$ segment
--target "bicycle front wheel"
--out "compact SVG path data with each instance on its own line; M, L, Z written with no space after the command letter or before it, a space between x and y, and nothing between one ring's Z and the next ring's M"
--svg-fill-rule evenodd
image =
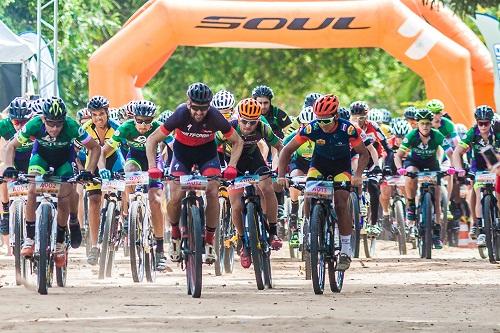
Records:
M494 222L493 219L492 210L494 209L492 205L492 199L490 195L486 195L483 199L483 203L482 207L483 213L483 218L484 228L483 228L486 238L486 247L488 251L488 256L490 263L496 263L495 256L495 252L496 248L494 244L495 236L495 230L493 226Z
M432 236L432 227L433 223L432 218L432 196L429 192L425 193L422 201L421 216L421 226L419 232L421 232L423 226L423 234L420 235L420 248L421 258L431 259L432 255L432 243L433 245Z
M398 232L397 238L398 242L398 246L400 255L406 255L407 253L406 242L406 228L403 202L401 200L397 200L394 204L394 213L397 224Z
M358 195L354 192L350 192L349 206L350 210L353 221L353 229L352 233L351 242L353 249L353 254L354 258L359 258L362 224L360 220L359 202Z
M325 240L323 227L326 222L326 218L324 208L319 204L315 204L312 210L312 213L310 221L310 232L311 278L315 294L323 294L325 282L325 275L326 261L324 249L325 247Z
M51 275L51 268L49 263L50 259L50 255L49 228L51 217L51 208L49 204L42 204L40 218L39 216L38 231L38 243L39 255L37 265L37 277L38 293L45 295L47 294L47 289L49 285L50 281L49 275Z
M134 282L142 282L144 275L144 253L142 243L142 223L144 212L144 208L139 201L133 201L130 206L129 225L128 232L130 261L132 277Z
M14 233L14 244L13 251L15 263L16 285L21 285L24 278L26 278L26 259L20 254L21 250L22 244L24 240L24 216L23 203L20 201L14 201L14 207L11 208L14 213L13 219Z
M253 266L254 268L255 277L258 290L262 290L265 288L264 281L264 275L262 257L258 236L257 225L257 215L255 210L255 206L253 202L248 202L246 206L245 221L245 228L248 235L249 242Z
M112 252L111 246L112 248L110 233L111 235L111 229L114 217L115 205L114 201L106 201L106 213L104 217L101 221L101 223L104 223L102 240L100 256L99 261L99 268L98 279L104 279L106 271L107 264L109 264L108 259L109 256L112 255L111 250ZM111 274L111 268L110 268L109 277Z
M202 224L200 210L196 205L193 204L188 206L187 227L188 232L186 264L186 272L188 287L188 294L191 294L193 298L198 298L201 296L202 284L202 257L203 251L202 228Z

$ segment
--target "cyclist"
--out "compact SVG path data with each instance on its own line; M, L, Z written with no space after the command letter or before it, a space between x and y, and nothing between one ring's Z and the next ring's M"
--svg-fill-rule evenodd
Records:
M261 139L281 152L282 146L281 141L273 132L270 126L261 122L260 117L262 112L262 108L259 102L251 98L247 98L239 102L237 107L238 113L238 119L230 121L231 127L242 137L244 144L242 154L236 166L239 175L243 175L247 171L251 174L257 174L269 171L267 164L259 150L257 144ZM263 209L266 215L269 228L270 237L269 241L272 249L277 250L282 247L282 242L277 235L277 200L273 190L271 177L268 175L263 177L259 183L259 187L263 195ZM240 243L243 235L242 208L241 198L243 193L243 189L233 190L229 189L229 196L231 208L232 221L237 231ZM240 258L241 256L241 265L245 268L250 267L251 261L251 255L245 251L244 247L241 247ZM217 134L218 140L227 140L218 132Z
M424 171L426 169L430 171L440 171L440 166L438 156L438 148L442 147L447 154L451 149L446 142L444 136L437 130L432 127L433 113L425 108L417 111L416 116L418 127L409 132L402 142L394 160L398 173L403 176L410 172ZM409 177L406 180L407 219L410 228L414 226L416 218L416 207L415 200L418 184L417 179L413 179ZM433 242L436 249L442 248L442 243L440 237L441 231L440 218L440 214L436 213L436 221L434 228ZM436 185L435 192L435 212L440 212L440 187ZM403 165L402 159L407 153L408 155Z
M38 175L45 174L50 168L54 169L55 176L72 177L73 173L72 163L74 159L73 141L78 140L89 150L88 167L84 170L80 171L77 180L90 181L94 178L92 172L96 167L101 147L72 118L68 117L64 101L56 96L46 100L43 106L43 115L31 119L15 137L7 144L5 163L7 167L4 172L4 177L13 178L17 177L18 171L14 166L15 149L30 141L35 141L28 168L28 173ZM56 239L55 264L58 268L64 266L66 259L66 250L65 237L70 206L74 188L71 184L61 184L58 195L57 234ZM35 187L33 183L29 190L26 208L26 238L20 253L25 256L32 256L34 249L36 197ZM71 246L75 248L79 247L82 237L76 214L73 215L69 224L71 240Z
M315 143L309 140L304 143L293 153L288 169L291 177L304 176L308 171L311 158L313 154ZM297 231L297 224L299 208L299 201L300 191L294 188L290 188L291 211L289 218L289 227L292 232L291 242L299 242ZM298 117L301 127L286 137L284 141L284 145L288 144L291 141L299 134L301 128L312 122L315 118L312 105L303 108Z
M8 118L0 120L0 136L2 143L3 148L29 120L32 116L32 111L29 101L21 97L17 97L8 105ZM3 210L0 222L0 233L3 235L8 235L9 231L9 199L7 187L7 183L0 183L0 194ZM28 162L33 146L33 142L29 142L17 148L15 152L14 164L16 169L26 173L28 169Z
M92 118L81 127L103 148L107 140L111 139L119 125L115 122L109 119L109 102L106 97L98 96L94 96L88 102L87 109ZM90 235L91 249L89 254L87 260L90 265L97 265L99 256L99 249L97 246L102 198L101 188L100 184L90 184L86 186L89 207L88 212ZM123 172L124 159L120 151L116 150L106 156L106 169L116 172Z
M384 153L387 155L393 154L387 143L386 138L376 123L367 119L369 108L368 103L361 101L356 101L350 104L351 118L353 123L361 128L365 132L367 137L371 139L373 145L377 152L379 159L383 157ZM381 230L377 223L378 219L379 204L380 188L384 186L383 183L379 185L377 181L373 179L370 179L367 186L370 197L370 209L371 223L366 225L365 229L368 235L378 236L380 234ZM375 174L380 174L381 170L377 160L370 157L370 161L368 165L369 171ZM376 115L375 120L379 118L378 113L380 112L376 111L371 113Z
M134 114L134 119L129 119L117 128L114 132L111 138L107 140L102 150L99 162L99 173L102 179L107 179L111 177L111 171L107 168L106 157L119 149L122 143L126 142L129 147L129 152L125 159L124 168L125 172L145 171L148 167L148 163L146 155L146 140L161 124L153 119L157 108L153 102L143 100L141 101L136 101L132 104L132 110ZM154 235L156 244L155 267L157 271L163 271L167 270L167 260L164 254L164 231L163 218L161 214L161 202L162 184L159 176L157 179L149 182L149 194L148 196ZM122 206L125 215L128 211L128 198L133 189L127 186L123 194ZM155 165L160 162L158 151L155 149ZM128 216L124 215L122 220L126 221L125 228L128 228Z
M410 106L404 109L404 117L411 127L413 129L417 128L417 122L415 117L417 109L413 106Z
M350 182L354 186L360 186L362 174L368 163L369 154L361 138L361 130L349 122L338 118L339 99L334 95L325 95L317 99L314 105L314 113L317 119L300 129L299 134L285 146L280 154L278 181L281 185L286 185L285 173L292 154L303 144L310 140L316 143L307 174L307 178L332 177L334 181L343 182ZM334 192L335 209L338 217L341 240L341 253L337 269L342 270L348 269L350 265L352 252L351 248L352 218L346 204L349 197L349 188L342 187ZM353 177L351 169L351 148L360 155L357 169Z
M189 174L195 164L203 176L220 176L220 165L215 142L215 134L218 130L231 142L232 148L231 158L223 174L224 178L233 179L237 174L236 166L243 148L243 142L236 132L218 110L210 105L213 94L209 87L205 83L198 82L190 85L187 91L188 102L179 105L172 116L154 132L148 137L146 147L150 178L155 179L160 177L162 173L156 167L155 160L157 145L175 130L175 140L173 146L173 155L170 172L174 177ZM206 207L205 254L205 262L212 263L217 259L213 248L214 234L219 220L218 181L209 181L206 196L207 203ZM171 233L172 241L170 245L170 258L177 263L180 259L180 241L181 235L178 223L180 217L181 201L185 195L177 181L170 183L170 200L167 205L168 219L171 224Z
M463 167L462 156L469 150L473 151L471 160L470 171L474 173L478 171L487 171L488 167L486 162L480 153L480 149L490 144L500 153L500 131L493 131L492 121L494 114L494 110L490 107L486 105L481 105L476 108L474 115L476 120L476 124L472 128L468 130L465 136L457 146L453 153L453 165L457 172L459 177L465 175L465 171ZM475 196L471 199L470 207L474 208L476 217L471 228L470 235L472 239L477 239L477 246L486 246L486 239L482 229L482 210L481 201L476 199L480 197L480 189L477 185L473 187Z

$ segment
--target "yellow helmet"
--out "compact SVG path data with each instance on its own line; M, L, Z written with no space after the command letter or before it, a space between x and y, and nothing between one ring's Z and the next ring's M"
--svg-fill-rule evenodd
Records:
M246 98L248 99L244 99L239 102L237 108L239 116L240 117L250 120L258 120L262 113L262 107L260 103L254 99L252 98Z

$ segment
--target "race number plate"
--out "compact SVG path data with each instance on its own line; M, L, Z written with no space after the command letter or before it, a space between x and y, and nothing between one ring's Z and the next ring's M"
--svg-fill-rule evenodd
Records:
M475 181L476 183L489 184L495 184L496 180L496 174L492 173L479 173L481 174L476 174Z
M14 182L9 182L8 184L8 188L9 196L12 197L26 196L28 192L29 184L17 184Z
M195 175L184 175L179 177L179 179L181 187L182 190L193 191L204 191L206 190L208 185L208 181L207 177Z
M259 175L244 175L246 176L241 176L234 179L233 186L232 184L231 189L239 189L254 185L259 183L260 177Z
M430 184L435 184L437 183L436 174L434 173L419 173L418 176L418 183L421 184L425 183Z
M328 181L307 181L304 192L304 196L309 198L328 199L332 199L334 189L333 187L333 183Z
M141 185L145 185L149 184L149 176L147 172L143 172L139 171L137 172L126 172L125 175L125 185L129 186Z
M123 191L125 190L125 181L121 180L111 180L103 179L101 185L101 190L104 191L110 192Z

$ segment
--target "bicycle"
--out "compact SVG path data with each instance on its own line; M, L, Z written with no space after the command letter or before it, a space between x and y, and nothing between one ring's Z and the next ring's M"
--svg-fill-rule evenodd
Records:
M445 171L424 171L420 172L408 172L407 176L411 178L417 178L419 186L419 203L417 209L417 228L418 232L416 234L417 242L417 246L421 258L432 259L433 235L433 231L435 227L435 218L434 220L435 209L434 205L435 201L435 190L436 186L441 186L441 179L449 174Z
M244 230L242 242L242 246L251 256L258 291L267 288L271 289L273 287L270 257L271 249L269 242L269 228L260 203L260 197L256 189L262 177L271 176L271 172L267 171L259 174L252 175L247 172L242 176L235 178L232 182L232 188L237 189L244 189L242 198Z
M307 176L296 176L294 177L287 177L290 181L290 186L296 189L301 192L301 196L299 196L299 211L297 219L297 228L298 237L299 245L292 248L292 245L290 245L290 252L294 251L299 253L290 254L292 258L297 258L301 255L301 260L304 261L305 271L305 280L311 280L310 260L310 256L309 252L305 250L307 246L307 238L309 227L309 217L304 215L304 199L303 192L306 184Z
M104 195L103 206L101 210L101 218L99 230L100 234L99 240L101 247L99 262L99 268L98 279L104 279L104 277L111 277L114 258L115 254L122 239L122 232L123 226L120 220L122 194L125 189L125 183L120 179L120 175L114 175L112 179L102 179L101 190Z
M359 224L355 225L355 234L359 233L356 229L360 229L359 236L363 241L363 247L366 259L375 256L376 246L376 241L377 237L374 235L368 235L366 231L366 227L371 224L370 195L368 191L368 184L371 182L375 182L380 185L381 175L371 173L366 171L363 173L362 186L362 192L357 198L359 210L359 220ZM354 257L359 258L360 241L356 240L354 250ZM352 202L356 202L353 196L351 198ZM353 204L353 212L355 206ZM380 208L378 212L382 212ZM360 208L362 204L363 209Z
M313 290L315 294L323 294L325 283L326 267L328 264L328 273L330 288L332 292L340 292L343 286L345 272L336 269L338 265L341 247L340 234L338 226L338 221L333 202L334 189L345 186L347 182L337 182L328 180L310 180L306 182L306 186L304 191L305 197L311 199L311 205L309 239L308 245L311 258L311 270Z
M220 276L224 273L232 273L234 266L234 255L237 242L237 235L234 226L231 221L231 209L227 187L223 185L219 185L219 195L218 197L220 210L219 211L219 223L216 230L214 249L217 255L217 259L214 264L215 272L216 276Z
M129 254L132 278L134 282L142 282L145 275L147 282L154 282L156 276L154 247L155 243L153 232L148 196L149 182L149 176L147 172L138 171L136 172L125 172L124 175L125 186L135 186L135 191L129 194L129 208L128 231ZM108 209L109 214L116 213L116 207L113 211Z
M397 229L397 233L396 237L399 251L400 255L407 255L407 246L406 248L407 237L406 214L405 215L406 210L405 197L400 193L399 189L405 187L405 182L404 177L390 176L386 178L387 186L392 186L395 191L393 191L394 195L392 197L390 207L390 213L391 221L396 221Z
M494 194L495 192L495 188L496 174L487 172L478 172L474 175L475 183L474 185L479 187L481 192L481 198L483 222L483 231L486 237L486 247L477 247L482 258L488 258L491 263L496 263L500 258L500 227L499 214L497 206L497 200Z

